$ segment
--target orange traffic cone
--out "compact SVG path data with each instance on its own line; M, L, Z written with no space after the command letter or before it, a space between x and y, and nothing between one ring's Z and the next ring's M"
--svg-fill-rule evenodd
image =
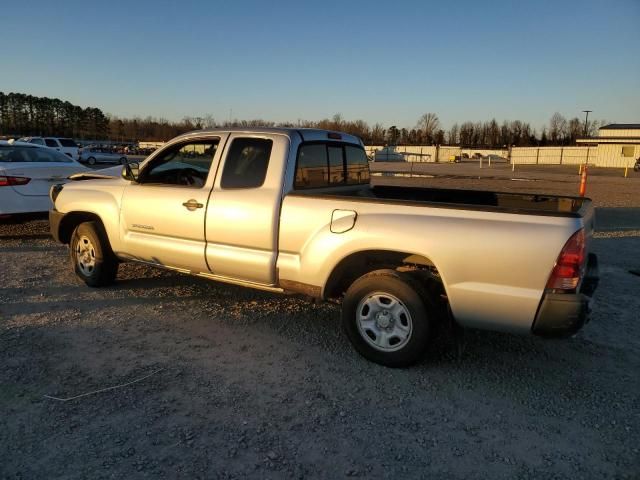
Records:
M586 164L585 164L583 169L582 170L579 189L579 196L583 197L583 195L584 197L586 192L587 178L588 174L587 171L588 169Z

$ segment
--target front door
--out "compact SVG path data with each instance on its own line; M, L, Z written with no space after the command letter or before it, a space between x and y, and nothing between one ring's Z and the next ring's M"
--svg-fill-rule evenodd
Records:
M124 189L120 220L120 231L124 255L139 260L195 272L208 272L205 255L205 215L209 194L212 189L216 166L219 160L222 136L177 142L164 148L141 166L138 181L130 184Z

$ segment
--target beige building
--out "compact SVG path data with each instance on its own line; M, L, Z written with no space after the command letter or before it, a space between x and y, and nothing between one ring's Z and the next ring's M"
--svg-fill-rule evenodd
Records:
M610 124L600 128L598 137L577 139L577 146L529 147L513 147L509 149L486 150L480 149L470 149L451 146L408 146L386 147L389 151L400 153L407 162L447 162L450 158L458 156L473 158L479 155L485 158L489 157L497 161L507 161L516 165L525 164L569 165L587 164L599 167L621 168L633 167L635 161L640 155L640 124ZM365 146L367 153L372 159L376 151L386 149L382 146Z
M636 158L640 157L640 124L610 124L600 128L598 137L577 139L578 145L592 146L596 146L595 158L593 162L595 165L605 167L616 167L621 168L633 166Z

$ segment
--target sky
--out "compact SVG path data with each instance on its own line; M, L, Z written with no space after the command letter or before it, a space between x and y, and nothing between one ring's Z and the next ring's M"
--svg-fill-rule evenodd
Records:
M519 119L539 128L557 111L568 117L583 117L582 109L593 109L592 118L621 123L640 123L640 0L576 1L405 1L381 2L353 0L295 1L135 1L25 1L2 3L0 90L59 98L81 106L95 106L110 114L125 117L152 115L173 120L210 114L217 120L258 118L275 121L318 120L340 114L346 119L412 128L424 112L436 112L445 128L456 122Z

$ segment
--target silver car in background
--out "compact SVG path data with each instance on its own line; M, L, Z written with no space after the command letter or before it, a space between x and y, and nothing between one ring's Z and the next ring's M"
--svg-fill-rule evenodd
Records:
M97 163L113 163L126 164L128 160L125 154L115 152L107 148L99 147L86 147L81 150L79 161L90 165L94 165Z

